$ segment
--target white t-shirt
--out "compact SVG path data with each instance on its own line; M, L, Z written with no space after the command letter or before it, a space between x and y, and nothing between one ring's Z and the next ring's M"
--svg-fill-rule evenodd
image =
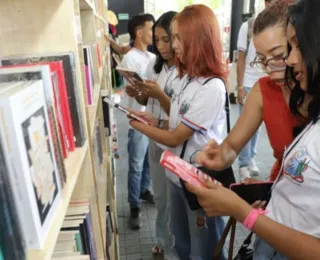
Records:
M135 70L143 79L146 79L146 74L149 62L155 57L155 55L149 52L143 52L139 50L136 48L132 48L123 58L120 66L123 67ZM130 97L126 94L125 95L123 105L130 108L134 110L143 111L145 111L145 106L140 105L134 98ZM128 84L125 80L125 85Z
M256 51L252 37L249 46L247 46L248 44L248 22L246 22L242 24L242 25L239 32L237 45L238 51L241 51L246 52L248 47L248 51L246 57L245 68L243 82L243 86L246 87L252 88L255 83L262 77L263 77L267 75L264 71L250 65L251 62L253 62L256 56Z
M175 66L170 67L170 69L165 63L162 68L162 69L159 74L154 71L154 66L156 62L156 58L152 58L148 66L148 67L146 75L147 79L158 83L162 90L164 90L166 94L170 97L172 97L173 92L172 85L172 81L176 78L177 74L177 70L176 70ZM161 106L160 102L157 99L149 97L148 100L146 110L154 115L156 118L164 120L168 120L170 118ZM164 150L168 147L163 145L156 142L155 142L158 146Z
M315 125L310 124L302 134L296 138L288 149L282 166L284 174L281 178L279 182L275 184L272 193L272 197L267 208L269 217L278 222L289 227L316 237L320 238L320 150L320 119ZM301 137L300 142L296 142Z
M222 137L223 129L225 125L226 115L225 111L226 93L225 85L221 79L214 78L204 84L209 78L195 78L191 79L186 75L182 79L178 78L172 81L174 93L172 97L169 122L169 130L174 130L181 122L195 131L191 138L189 138L183 159L188 162L196 151L203 149L212 138L219 144L222 142ZM176 185L180 186L179 178L167 171L167 175ZM178 156L180 156L183 145L183 143L177 147L169 149Z

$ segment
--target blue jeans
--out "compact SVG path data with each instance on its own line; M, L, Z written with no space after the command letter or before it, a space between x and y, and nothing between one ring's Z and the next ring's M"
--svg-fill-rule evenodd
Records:
M257 131L248 142L244 148L242 150L239 155L238 159L239 167L247 167L249 164L250 160L254 158L256 156L257 152L257 143L259 138L260 132L260 127ZM250 92L251 88L245 87L244 88L246 94L248 94ZM240 104L240 115L244 106Z
M287 260L288 258L279 253L274 249L270 246L264 241L257 237L254 246L254 255L253 259L256 260Z
M206 217L204 211L202 210L191 211L184 195L182 188L174 184L171 180L167 179L167 186L169 190L169 197L170 201L169 212L169 223L173 236L174 236L175 248L181 260L185 260L189 259L196 260L211 260L213 256L213 252L220 238L225 226L222 217ZM199 217L205 219L205 224L198 225L197 223Z
M131 207L136 207L140 208L141 206L140 194L150 189L151 185L151 179L149 170L148 155L147 151L148 147L148 138L135 129L129 129L128 136L128 157L129 161L128 184L128 201Z
M153 186L154 197L155 203L157 210L156 222L155 223L156 227L156 231L157 243L163 247L166 259L178 259L175 251L173 247L173 237L169 228L168 205L169 201L168 200L167 178L166 177L165 169L159 165L160 160L163 150L156 144L151 140L149 140L149 146L148 150L149 156L149 162Z

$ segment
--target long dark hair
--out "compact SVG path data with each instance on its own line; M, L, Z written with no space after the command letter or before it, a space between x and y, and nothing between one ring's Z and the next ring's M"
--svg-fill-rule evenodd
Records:
M164 13L155 23L153 27L153 39L154 53L155 53L157 57L156 62L154 66L154 70L158 75L161 71L163 66L166 61L163 59L158 50L156 46L155 35L155 29L156 27L160 27L164 29L167 33L169 37L170 41L170 46L172 45L171 42L171 32L170 28L171 22L175 16L176 16L177 12L171 11ZM172 51L172 46L171 49Z
M319 32L320 28L320 17L318 12L320 9L320 0L300 0L297 4L293 5L288 8L288 22L294 26L296 31L296 35L299 47L307 72L307 89L306 93L301 89L300 82L295 80L294 72L293 68L287 67L286 74L287 82L294 81L295 85L292 90L290 98L290 108L293 113L298 116L302 116L298 109L303 103L306 94L311 95L311 101L308 106L308 119L311 121L316 122L320 114L320 36ZM291 49L289 45L289 54Z

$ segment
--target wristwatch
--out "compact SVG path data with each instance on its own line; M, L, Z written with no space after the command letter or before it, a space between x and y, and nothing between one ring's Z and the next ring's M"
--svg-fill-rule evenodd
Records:
M236 89L241 89L245 88L241 85L236 87L238 88Z

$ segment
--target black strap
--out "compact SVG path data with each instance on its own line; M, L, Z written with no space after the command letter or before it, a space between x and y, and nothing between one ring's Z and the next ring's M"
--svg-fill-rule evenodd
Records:
M252 240L253 232L250 232L250 233L247 237L243 243L243 246L249 246L251 244Z
M226 92L226 99L225 106L227 126L227 133L229 134L231 128L230 117L230 104L228 92L226 85L225 84ZM186 140L183 145L180 155L180 159L181 158L183 159L184 157L188 142L188 140ZM217 77L212 77L208 79L201 85L205 85L206 84L213 79Z

